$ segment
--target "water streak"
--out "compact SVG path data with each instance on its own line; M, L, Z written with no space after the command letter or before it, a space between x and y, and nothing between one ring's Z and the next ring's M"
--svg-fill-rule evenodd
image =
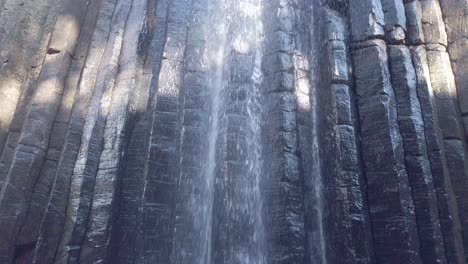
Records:
M263 77L261 72L262 50L261 0L207 0L207 9L206 30L200 30L207 36L197 36L205 42L203 59L206 63L206 83L209 118L207 122L207 133L205 142L207 149L206 154L200 153L198 160L201 170L190 179L192 193L188 195L187 217L192 219L189 236L196 241L187 242L175 241L176 263L215 263L221 258L224 263L263 264L266 260L264 245L265 238L262 217L262 200L260 186L262 171L260 128L261 118L260 95L260 86ZM219 251L219 245L213 240L224 232L227 237L223 236L223 249ZM236 126L229 123L235 119L244 121ZM219 200L220 195L225 200ZM218 215L215 221L214 214Z

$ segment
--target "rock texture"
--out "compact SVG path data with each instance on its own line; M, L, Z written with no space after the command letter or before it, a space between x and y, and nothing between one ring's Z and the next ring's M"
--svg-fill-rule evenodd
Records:
M202 263L309 264L316 263L468 263L468 3L462 0L0 0L0 263Z

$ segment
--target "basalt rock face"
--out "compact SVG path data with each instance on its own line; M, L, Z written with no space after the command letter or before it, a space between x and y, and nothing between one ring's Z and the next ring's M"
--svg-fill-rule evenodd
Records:
M468 5L466 0L0 0L0 263L178 263L182 264L237 263L302 263L468 263Z

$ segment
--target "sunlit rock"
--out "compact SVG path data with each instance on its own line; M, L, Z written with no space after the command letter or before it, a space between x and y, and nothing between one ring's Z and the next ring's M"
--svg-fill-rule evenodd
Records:
M468 257L468 165L467 4L462 0L59 0L0 0L0 264L92 263L241 264L467 263Z

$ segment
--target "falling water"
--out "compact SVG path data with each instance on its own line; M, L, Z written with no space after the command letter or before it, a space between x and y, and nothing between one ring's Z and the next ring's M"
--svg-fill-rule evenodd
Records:
M209 115L206 139L201 141L207 149L199 155L200 172L191 179L193 194L189 195L186 215L192 220L188 230L191 242L175 241L175 263L197 263L201 264L216 263L239 263L260 264L265 263L264 232L262 217L262 199L259 186L262 168L260 138L260 86L263 77L261 72L262 48L261 0L207 0L207 17L205 34L202 38L205 43L203 59L206 64L206 88L208 92ZM219 245L220 239L224 245Z
M208 60L210 67L209 86L212 100L211 111L209 120L210 126L208 146L209 146L208 159L205 174L205 183L208 188L208 194L206 202L208 205L208 209L205 235L205 242L203 254L199 261L200 264L205 263L211 263L211 241L213 218L212 214L214 198L214 186L216 167L217 144L220 113L220 94L226 83L223 78L224 67L226 55L225 54L225 48L227 40L227 18L219 16L221 13L216 13L216 10L222 10L216 5L220 4L225 5L222 1L210 0L208 12L211 14L209 21L209 25L214 25L213 37L207 46L210 51L208 56Z
M324 227L323 218L324 220L324 206L323 191L324 189L321 168L319 142L319 121L318 104L317 100L318 96L318 87L309 87L311 105L315 105L311 108L312 126L311 136L312 142L311 146L312 154L312 164L311 185L313 190L311 206L315 216L314 220L317 227L315 232L312 236L312 241L310 242L311 252L311 257L315 263L327 263ZM312 56L310 56L311 68L319 68L321 62L318 60L321 56L317 53L321 51L318 37L312 40L313 49L312 47ZM318 77L316 72L310 71L310 77L313 82L317 82ZM311 35L319 34L316 27L310 27ZM309 19L311 26L314 22L315 17L311 16ZM318 2L310 6L312 9L317 8Z
M229 248L225 263L246 263L259 264L265 262L264 238L264 228L261 214L262 210L262 200L259 186L262 173L260 127L261 118L260 95L260 86L263 77L261 72L262 48L261 0L249 0L231 1L227 0L230 6L228 13L235 14L231 17L229 25L228 47L229 60L226 74L227 84L223 93L222 104L226 106L224 117L227 123L227 157L224 166L226 176L225 180L229 186L225 188L231 193L227 198L228 215L227 219L231 235L228 239L227 244Z

